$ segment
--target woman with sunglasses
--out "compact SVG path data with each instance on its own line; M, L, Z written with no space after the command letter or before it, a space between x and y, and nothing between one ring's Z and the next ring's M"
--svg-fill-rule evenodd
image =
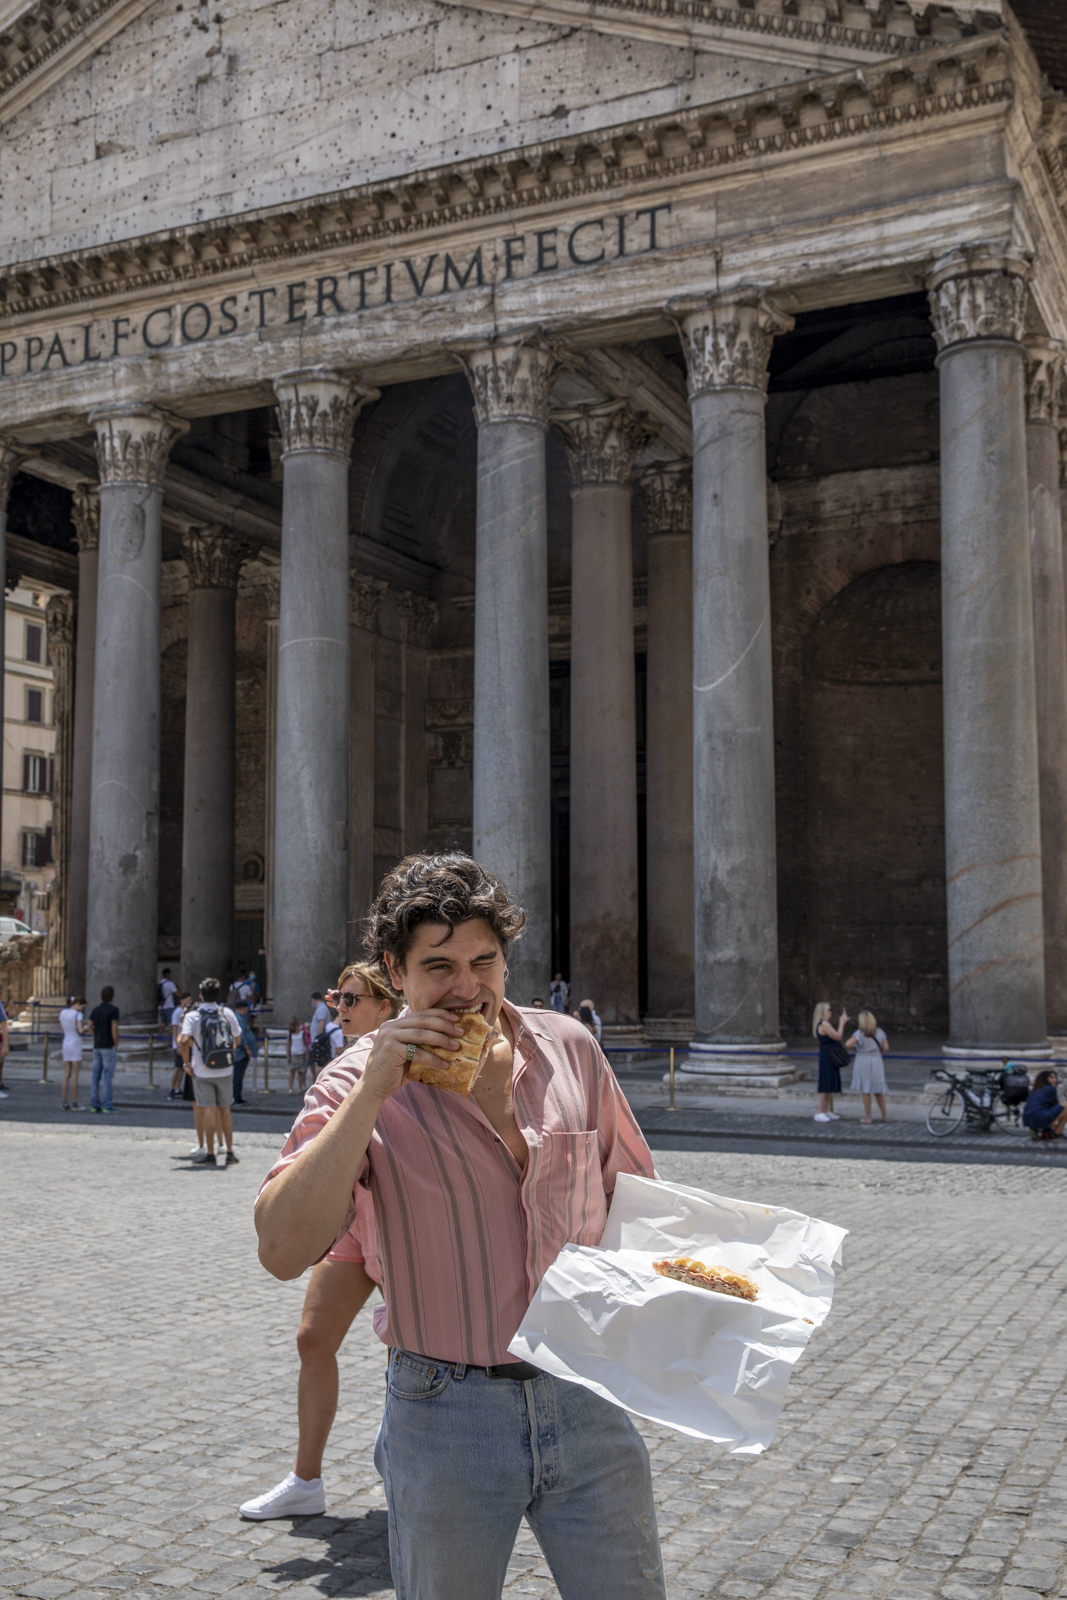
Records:
M349 1230L312 1270L297 1335L300 1369L298 1384L298 1444L294 1471L268 1492L241 1505L240 1516L254 1521L324 1513L327 1503L321 1462L337 1407L339 1384L337 1354L352 1323L380 1279L374 1248L373 1204L364 1188L358 1191L356 1216ZM325 997L337 1011L346 1045L377 1029L381 1023L397 1015L402 1005L376 965L352 964L341 973L336 990Z

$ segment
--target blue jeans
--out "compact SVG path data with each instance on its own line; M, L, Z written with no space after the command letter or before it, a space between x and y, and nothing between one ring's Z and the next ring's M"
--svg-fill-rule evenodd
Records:
M102 1107L107 1110L112 1110L112 1089L117 1057L117 1047L101 1049L94 1047L93 1052L91 1090L91 1107L96 1108ZM101 1097L101 1077L103 1081Z
M388 1507L392 1576L397 1600L500 1600L509 1560L523 1515L536 1536L563 1600L666 1600L647 1448L626 1413L584 1388L543 1374L527 1382L489 1378L482 1368L438 1362L395 1349L390 1356L387 1399L375 1449L375 1464L384 1481Z

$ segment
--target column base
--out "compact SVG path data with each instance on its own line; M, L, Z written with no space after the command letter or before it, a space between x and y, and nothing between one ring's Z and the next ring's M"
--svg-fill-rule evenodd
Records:
M1054 1053L1050 1040L1043 1043L1022 1046L985 1044L965 1045L946 1044L942 1046L942 1055L950 1059L973 1058L977 1059L1000 1060L1007 1058L1023 1060L1042 1060L1050 1058Z
M602 1047L614 1049L642 1049L645 1045L646 1031L642 1024L612 1024L604 1023L602 1027Z
M691 1016L679 1016L657 1017L647 1016L643 1019L645 1037L647 1041L687 1047L692 1039L695 1028L695 1018Z
M710 1085L744 1088L779 1087L802 1080L806 1075L800 1071L781 1053L785 1047L783 1040L762 1043L714 1043L691 1041L687 1055L676 1074L678 1081L691 1084L703 1082Z

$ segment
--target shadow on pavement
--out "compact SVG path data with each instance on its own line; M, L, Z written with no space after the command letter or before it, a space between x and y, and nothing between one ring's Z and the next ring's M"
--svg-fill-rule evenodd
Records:
M296 1554L291 1558L263 1568L263 1575L271 1574L280 1584L312 1583L330 1596L369 1595L393 1589L388 1548L387 1512L382 1508L369 1511L360 1516L346 1517L327 1516L293 1519L288 1538L315 1540L318 1553L314 1558Z

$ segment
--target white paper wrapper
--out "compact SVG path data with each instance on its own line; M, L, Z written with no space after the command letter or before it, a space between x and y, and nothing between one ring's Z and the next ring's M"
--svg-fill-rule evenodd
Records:
M576 1382L638 1415L727 1446L731 1453L760 1454L773 1440L790 1372L813 1331L828 1315L845 1229L785 1209L716 1196L694 1189L623 1174L619 1177L600 1248L567 1245L547 1272L509 1349L511 1353L562 1379ZM661 1277L652 1269L652 1260L681 1255L745 1273L759 1286L758 1301L747 1302Z

